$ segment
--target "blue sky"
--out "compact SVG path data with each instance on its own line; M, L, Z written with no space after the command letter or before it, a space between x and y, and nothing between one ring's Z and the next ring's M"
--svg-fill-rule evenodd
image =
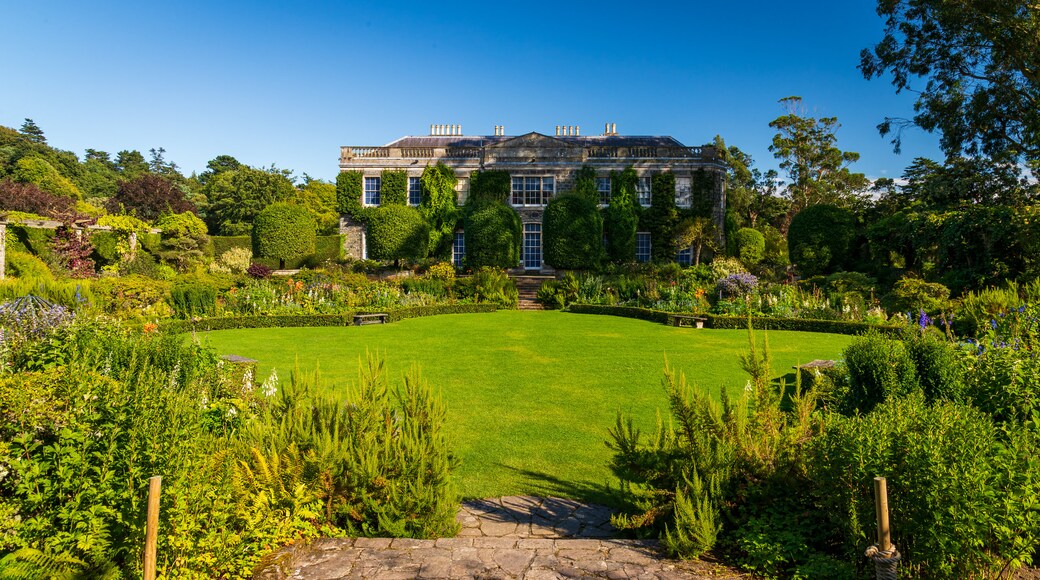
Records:
M494 125L505 125L507 135L537 131L551 135L555 125L580 125L584 135L601 133L605 122L615 122L621 134L671 135L690 146L707 143L717 134L751 154L763 170L777 165L768 149L773 133L767 123L783 113L776 101L791 94L803 97L808 113L839 118L838 146L863 155L854 168L872 177L898 177L915 156L941 158L937 136L911 129L898 156L874 128L885 116L912 116L913 94L896 95L888 80L865 81L856 68L860 50L881 38L883 25L870 1L585 3L581 2L244 2L38 2L5 2L0 28L3 84L0 88L0 124L17 128L27 116L43 128L51 144L81 154L86 147L111 151L165 147L167 157L189 174L217 155L229 154L253 166L277 166L329 180L335 176L340 145L380 145L406 134L427 134L431 123L462 125L466 134L492 134Z

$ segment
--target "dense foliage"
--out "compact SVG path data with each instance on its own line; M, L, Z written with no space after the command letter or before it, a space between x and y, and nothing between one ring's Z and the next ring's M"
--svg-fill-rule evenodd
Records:
M465 264L468 268L492 267L499 268L513 268L519 264L520 258L522 223L519 216L513 208L500 201L483 201L470 197L463 211L463 223L466 249Z
M603 255L603 220L595 202L586 197L575 194L555 196L546 206L542 223L544 262L557 269L592 269L598 267Z
M268 206L256 216L253 224L252 239L254 255L279 260L280 267L284 268L285 261L315 253L316 224L310 213L303 207L288 203L275 203Z
M415 208L402 205L384 205L371 211L368 219L367 232L368 255L374 259L394 261L404 260L417 261L426 257L429 251L430 233L429 227L419 211Z

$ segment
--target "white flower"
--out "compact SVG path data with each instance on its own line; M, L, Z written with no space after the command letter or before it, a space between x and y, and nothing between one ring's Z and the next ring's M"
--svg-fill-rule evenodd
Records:
M269 376L261 385L261 392L266 397L272 397L277 391L278 377L276 368L272 368L271 374Z
M237 409L234 407L230 407L227 412L227 416L230 418L234 418L238 413Z

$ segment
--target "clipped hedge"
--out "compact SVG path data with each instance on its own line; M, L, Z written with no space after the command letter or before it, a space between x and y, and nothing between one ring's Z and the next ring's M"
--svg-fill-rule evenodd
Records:
M168 320L158 324L163 331L178 333L197 331L210 331L246 328L311 327L352 326L355 314L387 313L389 321L394 322L404 319L449 314L488 313L498 310L497 304L454 304L408 307L385 310L363 310L341 314L301 315L255 316L214 318L206 318L191 320Z
M243 248L252 251L252 241L251 236L211 236L210 241L206 249L206 254L213 257L217 257L221 256L226 252L234 248Z
M309 211L304 207L288 203L279 202L270 205L259 213L254 220L253 226L252 243L254 256L279 260L281 268L288 260L298 260L314 254L315 250L317 224Z
M694 315L705 318L705 327L715 329L747 329L747 317L724 316L696 313L678 313L661 311L638 307L580 304L571 304L566 310L573 313L607 315L632 318L667 324L671 315ZM764 330L783 330L854 335L861 334L871 330L890 335L897 335L902 328L855 322L805 319L752 317L753 328Z
M41 256L47 255L50 251L50 245L55 235L56 230L49 228L38 228L13 223L7 225L7 247L8 251L14 250Z
M427 257L429 246L429 226L416 208L399 205L387 205L374 209L369 220L367 228L367 243L368 255L370 259L392 261L401 259L417 261Z
M568 312L581 314L590 314L605 315L631 318L664 324L667 324L669 313L667 312L638 307L580 304L571 304L567 309Z

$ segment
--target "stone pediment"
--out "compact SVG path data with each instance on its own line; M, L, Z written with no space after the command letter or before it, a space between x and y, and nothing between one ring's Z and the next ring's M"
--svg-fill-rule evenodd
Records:
M583 146L554 138L535 132L529 133L486 146L486 154L495 159L501 159L522 158L530 160L545 160L578 159L582 157Z

